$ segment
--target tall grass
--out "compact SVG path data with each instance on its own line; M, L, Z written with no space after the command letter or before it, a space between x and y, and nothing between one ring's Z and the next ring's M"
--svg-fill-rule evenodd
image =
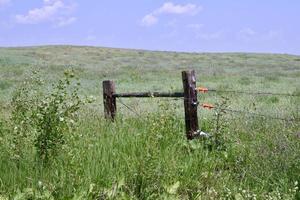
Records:
M174 118L172 114L162 114L145 117L145 121L137 119L124 119L120 118L113 124L104 121L98 116L90 116L80 122L80 128L76 131L55 160L48 166L42 166L36 160L34 147L24 147L25 155L18 164L11 159L8 148L5 144L1 143L1 193L3 197L29 196L34 199L41 195L49 195L55 199L95 199L99 198L120 199L158 199L162 198L179 199L197 199L201 197L205 199L233 199L241 196L246 199L295 199L296 191L299 191L296 184L299 180L300 152L299 140L293 135L294 127L284 128L279 126L269 129L263 124L255 122L256 127L250 132L230 128L225 134L228 139L224 150L210 150L207 146L208 141L195 140L189 143L184 137L182 119ZM208 125L213 122L203 122Z
M1 122L0 193L2 199L10 198L15 199L294 199L299 198L298 184L300 177L300 142L295 133L299 128L299 124L292 123L288 124L279 122L245 117L231 119L229 123L225 123L220 133L225 142L224 149L214 148L211 140L201 140L187 141L184 135L184 128L183 119L177 115L173 107L168 104L162 103L164 107L160 112L146 114L141 118L119 117L115 123L105 121L101 115L83 110L79 121L78 128L69 135L56 157L46 165L42 165L37 159L37 152L33 143L28 142L22 150L24 155L17 162L11 156L8 138L10 127ZM202 121L202 129L214 135L216 122L210 118ZM223 122L229 119L223 116Z

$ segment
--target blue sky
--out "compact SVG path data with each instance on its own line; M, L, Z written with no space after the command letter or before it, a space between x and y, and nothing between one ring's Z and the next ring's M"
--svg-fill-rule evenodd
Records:
M244 0L240 1L234 0L175 0L171 1L157 0L153 1L147 0L143 1L139 0L60 0L0 0L0 46L20 46L54 44L90 45L97 46L141 49L198 52L259 52L300 54L300 0Z

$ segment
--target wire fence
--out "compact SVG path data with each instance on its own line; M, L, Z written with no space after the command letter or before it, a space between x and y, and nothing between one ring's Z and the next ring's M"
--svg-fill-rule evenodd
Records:
M215 92L218 93L233 93L237 94L254 95L259 95L276 96L295 97L300 97L300 94L283 93L263 92L259 91L259 92L248 91L234 90L222 90L214 89L203 87L199 87L195 90L201 93ZM286 118L282 117L274 116L258 113L252 112L245 110L237 110L226 108L218 108L221 109L225 112L235 113L236 114L240 114L249 115L253 117L261 117L275 120L290 121L299 121L300 119L300 118L293 117L291 118ZM218 109L217 107L211 104L203 103L205 104L201 104L200 106L205 109Z
M296 117L284 118L286 117L277 116L273 116L265 114L253 112L246 110L237 110L229 108L218 108L218 106L214 106L213 104L203 103L205 104L199 104L198 102L194 102L202 108L211 110L212 109L220 109L224 112L226 112L234 114L245 115L253 117L257 117L275 120L279 120L289 122L300 121L300 118ZM279 96L300 97L300 95L296 94L286 93L261 92L255 92L236 90L224 90L210 89L202 87L197 87L196 90L201 93L215 92L219 93L233 93L251 95L258 95ZM139 113L134 109L130 106L126 104L119 98L118 99L119 103L120 103L134 114L139 117L141 117L141 114ZM178 97L176 98L161 99L158 101L167 101L169 102L171 100L176 101L185 99L182 97Z
M183 100L184 106L184 113L186 132L186 136L188 140L194 139L199 133L199 122L198 117L199 105L203 108L211 110L214 109L217 116L217 122L221 113L229 113L233 115L242 115L254 117L264 120L266 119L279 120L288 122L292 122L296 121L297 125L300 120L298 108L298 97L300 97L300 92L296 90L295 92L291 93L286 90L278 92L264 91L233 90L226 88L217 89L213 88L199 87L196 86L196 78L194 70L182 71L183 92L140 92L120 93L116 93L115 86L115 82L111 80L107 80L103 81L103 97L105 117L107 119L113 121L116 115L117 108L116 103L116 98L119 103L140 119L144 121L143 117L141 113L136 109L138 104L136 101L131 107L120 99L123 98L149 98L152 100L155 98L164 98L157 101L166 100L169 105L171 100ZM228 102L229 98L227 98L221 93L232 93L235 98L242 96L237 94L250 95L261 95L291 97L295 98L284 99L290 101L293 105L284 109L284 111L279 117L279 112L277 113L258 111L253 112L249 110L242 108L242 110L232 109ZM200 105L197 94L200 93L207 93L210 92L214 92L218 96L223 97L221 102L218 101L215 105L206 103ZM274 103L279 101L278 97L273 99L266 99L266 103ZM169 109L168 107L164 107L164 104L159 104L157 108L165 112L165 108ZM201 103L205 99L204 95L201 95ZM253 107L257 107L254 99ZM246 101L247 102L253 98L247 98ZM153 112L153 106L149 107ZM290 108L291 108L289 114L287 114ZM177 109L177 104L174 104ZM245 99L243 96L241 99ZM245 102L241 103L245 105Z

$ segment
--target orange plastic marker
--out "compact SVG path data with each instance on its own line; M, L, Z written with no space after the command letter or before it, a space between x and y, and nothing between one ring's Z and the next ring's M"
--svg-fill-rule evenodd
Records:
M211 109L216 108L211 104L203 103L205 104L200 105L204 108L207 109Z
M197 91L203 93L207 93L209 91L208 88L203 87L200 87L196 88Z

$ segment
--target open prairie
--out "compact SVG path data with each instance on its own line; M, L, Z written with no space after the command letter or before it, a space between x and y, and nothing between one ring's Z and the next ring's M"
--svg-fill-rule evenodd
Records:
M211 53L157 52L151 51L71 46L43 46L22 48L0 48L0 199L249 199L299 199L300 163L300 57L286 54ZM217 92L198 94L199 103L210 103L221 108L214 110L205 110L200 108L198 113L201 130L213 136L208 139L185 140L183 100L154 98L140 99L134 98L117 101L118 115L115 124L105 120L103 111L102 80L115 80L117 92L182 92L181 71L190 69L196 70L197 85L224 91L232 91L282 93L290 95L266 95ZM244 111L242 112L223 112L224 109Z

